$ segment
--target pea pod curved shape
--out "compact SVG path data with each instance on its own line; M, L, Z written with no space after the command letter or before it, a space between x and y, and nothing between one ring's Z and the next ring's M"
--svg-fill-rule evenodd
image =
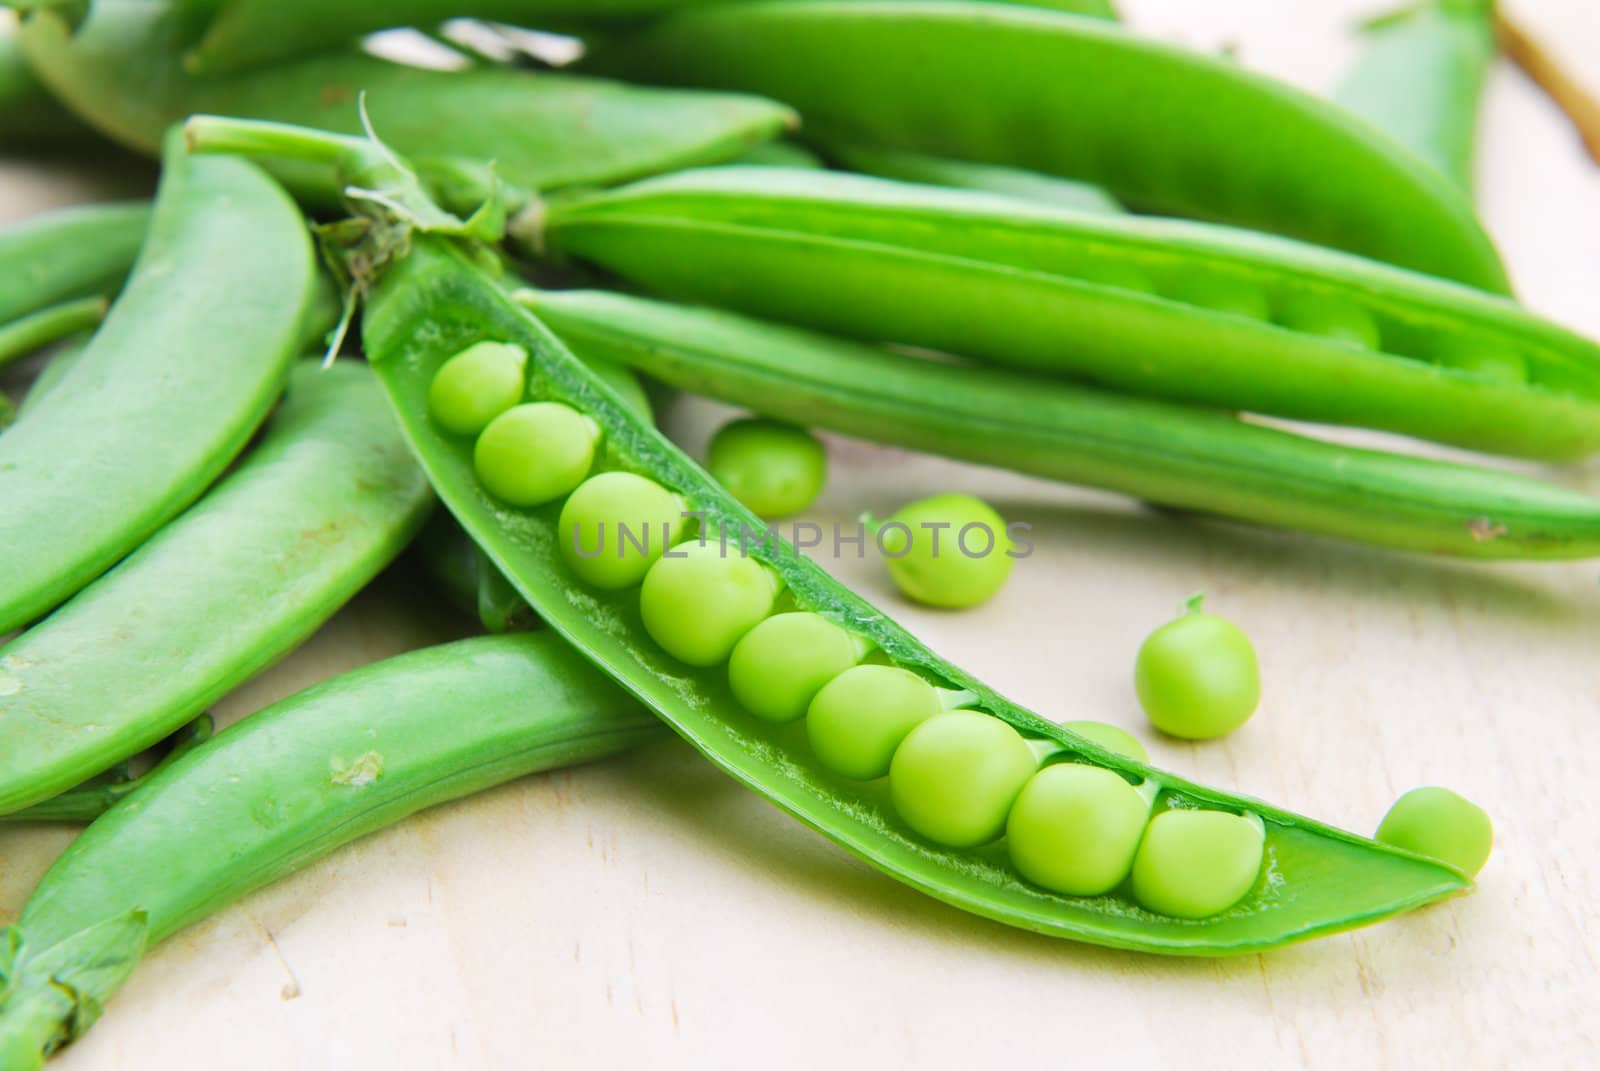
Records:
M1136 393L1314 421L1369 426L1492 452L1551 458L1576 457L1600 448L1600 347L1494 295L1338 252L1210 224L1069 211L978 194L841 174L766 168L714 168L667 176L588 196L551 202L546 219L545 248L591 261L661 294L865 339L908 343ZM1304 326L1294 316L1307 303L1357 321L1360 343ZM1219 304L1243 296L1244 309Z
M659 736L660 727L646 712L552 635L523 634L466 640L407 654L344 674L264 709L187 754L89 826L42 878L14 926L0 932L0 1065L11 1071L39 1067L44 1056L81 1035L133 970L146 947L347 843L423 809L524 776L613 754Z
M643 80L753 91L794 106L820 139L1021 167L1090 182L1135 208L1256 228L1346 250L1489 290L1509 287L1499 258L1462 192L1403 146L1333 105L1224 61L1141 38L1104 21L1011 6L944 0L772 0L677 13L597 56L595 68Z
M130 279L98 332L54 388L0 439L0 544L0 633L16 628L48 611L97 576L195 499L243 447L277 397L299 345L316 274L304 221L287 195L256 167L242 160L189 157L180 142L169 153L147 240Z
M572 185L603 184L731 157L791 125L792 112L773 102L739 94L645 89L599 79L484 65L453 72L401 65L347 48L225 77L199 78L187 73L180 59L199 15L181 0L95 0L84 23L73 28L59 12L34 12L21 26L22 43L36 70L59 97L106 134L140 151L155 151L169 126L198 111L267 119L355 134L363 132L357 98L364 92L373 125L400 151L407 152L457 207L469 212L497 183L528 191ZM327 169L279 162L272 169L305 200L335 204L341 188ZM317 24L336 14L327 4L318 4Z
M1408 146L1465 191L1472 191L1479 104L1496 52L1493 0L1425 0L1378 19L1362 29L1362 55L1335 92L1337 102Z
M430 237L417 236L408 255L388 268L371 291L364 319L365 346L410 442L444 503L553 629L645 703L724 771L896 879L964 910L1045 934L1119 947L1172 954L1209 955L1255 951L1370 922L1468 889L1470 881L1444 866L1252 801L1208 789L1112 754L1011 702L931 652L897 624L804 558L774 547L751 547L751 555L775 570L798 607L818 612L873 643L889 660L940 685L974 695L976 708L1001 718L1026 735L1054 742L1087 761L1158 782L1167 801L1254 812L1266 822L1269 865L1263 878L1234 910L1200 922L1175 920L1142 911L1123 895L1071 900L1028 886L1004 862L1003 849L942 850L910 833L886 803L880 786L843 784L779 727L764 726L739 708L728 691L725 668L692 669L666 655L643 631L635 592L602 593L580 584L557 552L559 503L531 509L510 508L489 496L474 475L471 442L446 436L428 417L427 391L438 366L467 345L488 338L524 346L542 390L594 418L604 431L607 466L645 472L678 494L714 528L761 530L763 525L654 429L635 415L529 312L520 307L465 254Z
M406 449L380 391L365 366L343 360L324 371L314 362L301 363L262 441L200 501L160 530L122 562L27 632L0 648L0 815L58 795L163 739L239 684L292 650L401 552L418 529L433 501L428 485Z
M518 296L583 359L622 363L669 385L798 424L1132 495L1146 501L1251 523L1272 525L1407 550L1488 559L1550 559L1600 556L1600 499L1509 473L1330 443L1239 420L1232 415L1003 372L923 359L709 309L684 307L608 291L519 291Z
M149 223L151 208L147 202L120 202L73 207L42 214L0 231L0 324L73 299L116 293L137 257Z

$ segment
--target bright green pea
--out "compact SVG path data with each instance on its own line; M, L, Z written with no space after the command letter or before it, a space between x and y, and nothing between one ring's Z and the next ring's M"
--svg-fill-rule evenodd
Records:
M1172 300L1220 312L1257 320L1267 320L1270 316L1270 309L1264 289L1248 281L1214 273L1196 270L1176 279L1166 289L1164 295Z
M726 490L758 516L769 519L803 512L816 500L826 480L827 460L823 445L809 431L790 424L764 419L738 419L723 426L713 437L708 448L706 469Z
M429 411L434 420L447 431L463 436L477 435L497 416L517 405L524 397L527 354L522 347L507 343L484 341L468 347L444 362L435 374L428 391Z
M607 590L618 590L638 585L666 548L683 536L685 503L680 497L653 480L627 472L603 472L580 484L563 506L558 522L559 550L568 568L584 583Z
M1253 886L1263 861L1265 830L1259 818L1209 810L1170 810L1157 815L1146 828L1132 867L1132 890L1135 900L1149 911L1180 918L1205 918L1221 913L1239 901Z
M1253 714L1259 702L1260 686L1257 658L1248 637L1230 621L1202 611L1200 598L1195 598L1184 616L1159 628L1146 639L1137 656L1135 675L1137 695L1150 720L1163 732L1186 739L1203 740L1221 736L1239 727Z
M1440 787L1420 787L1407 792L1396 801L1380 824L1375 837L1378 841L1441 860L1472 876L1479 872L1489 857L1493 840L1491 819L1481 808L1450 790Z
M1027 782L1011 807L1006 827L1008 853L1013 863L1024 878L1051 891L1076 896L1099 896L1116 886L1129 872L1148 818L1149 804L1135 787L1110 770L1082 764L1063 763L1044 767Z
M793 612L776 614L755 626L734 648L729 663L729 683L734 696L747 711L764 720L782 723L805 717L809 704L821 688L857 663L863 653L863 642L846 630L815 613Z
M1004 521L993 508L973 496L962 494L942 494L910 503L899 510L878 529L878 542L892 580L906 596L928 605L945 608L968 608L986 601L1002 587L1012 571L1014 547Z
M656 561L645 576L640 594L640 610L645 630L669 655L690 665L705 667L725 662L740 639L769 615L780 585L771 569L741 554L737 546L724 547L714 541L687 543Z
M479 436L474 449L474 469L487 490L501 500L519 507L537 506L569 494L584 480L593 464L599 425L573 408L559 402L536 402L514 406L493 419Z
M888 774L897 748L915 727L944 711L938 691L922 677L899 667L869 664L849 668L825 684L810 703L805 726L812 749L823 766L835 774L857 780L874 780Z
M1277 321L1284 326L1302 333L1321 336L1375 351L1381 349L1381 336L1376 322L1366 310L1356 303L1340 298L1306 294L1299 294L1287 299L1279 310Z
M968 711L955 711L927 719L911 731L894 754L889 773L890 797L903 820L916 832L939 844L955 847L973 847L993 841L1002 834L1011 805L1037 767L1034 751L1012 726L990 715Z
M1136 737L1118 726L1091 720L1081 720L1064 723L1063 727L1074 734L1085 738L1107 750L1143 762L1148 762L1149 756L1145 747Z

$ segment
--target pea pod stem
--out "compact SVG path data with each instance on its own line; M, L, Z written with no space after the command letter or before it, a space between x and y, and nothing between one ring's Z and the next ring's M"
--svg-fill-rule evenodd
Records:
M426 517L433 499L425 481L400 440L378 390L364 366L345 360L325 372L305 361L294 372L286 398L259 444L211 492L49 617L0 649L0 815L34 806L121 762L173 732L227 692L291 650L401 552Z
M597 759L657 738L662 730L645 711L549 633L470 639L408 654L345 674L270 706L184 755L89 826L42 878L13 927L0 933L0 1065L9 1071L38 1066L42 1057L81 1035L133 969L145 947L348 843L428 807L539 771Z
M94 329L103 318L108 307L108 300L102 296L93 296L61 303L30 314L0 327L0 367L72 335Z
M1600 556L1600 502L1578 492L1487 469L1329 443L1209 411L987 369L928 360L725 313L601 291L522 291L517 295L581 355L626 364L672 386L793 422L1038 476L1115 490L1148 501L1241 521L1277 526L1412 551L1478 558L1574 558Z

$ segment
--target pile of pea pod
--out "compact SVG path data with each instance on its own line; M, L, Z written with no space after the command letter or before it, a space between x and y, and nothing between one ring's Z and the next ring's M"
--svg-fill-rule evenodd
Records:
M791 423L1116 492L1197 514L1414 552L1496 560L1600 557L1600 499L1484 464L1350 446L1259 420L1260 416L1366 428L1504 456L1566 462L1600 450L1600 346L1522 308L1471 202L1475 109L1494 52L1490 3L1424 2L1373 26L1359 67L1330 101L1124 27L1104 0L356 0L91 0L15 4L16 27L0 40L0 151L143 152L161 166L152 200L69 208L0 230L0 360L40 369L19 405L0 409L0 819L88 823L0 937L0 1070L31 1068L90 1028L150 944L349 841L432 804L677 733L726 773L891 877L959 909L1038 933L1141 952L1201 956L1257 952L1367 924L1471 890L1474 865L1371 839L1150 766L1142 750L1020 707L933 650L765 527L738 475L700 466L653 423L653 392L679 389ZM213 735L207 707L296 647L407 549L485 634L329 679ZM548 31L582 43L568 68L478 53L437 29L462 18ZM422 27L451 62L414 67L366 50L363 34Z

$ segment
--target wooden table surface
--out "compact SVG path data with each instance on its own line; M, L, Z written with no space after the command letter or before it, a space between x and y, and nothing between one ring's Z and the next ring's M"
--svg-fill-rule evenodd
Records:
M153 950L92 1032L55 1064L65 1071L283 1068L974 1067L1571 1067L1600 1062L1600 790L1600 587L1595 566L1470 566L1153 514L1112 497L833 438L833 477L814 518L827 523L939 490L977 491L1033 526L1037 551L989 606L954 615L905 606L872 561L829 564L943 652L1025 704L1060 718L1103 718L1139 732L1160 765L1366 832L1400 791L1425 782L1454 786L1493 814L1499 841L1475 895L1362 931L1260 956L1220 961L1173 961L1050 941L960 914L886 879L728 780L675 739L591 767L528 779L405 821L243 901ZM1480 200L1529 305L1600 337L1600 178L1560 119L1517 73L1498 70L1487 99ZM1129 682L1137 643L1197 589L1256 639L1265 675L1261 712L1225 741L1193 746L1147 734ZM1353 55L1348 20L1371 3L1126 1L1133 23L1204 48L1234 43L1242 61L1321 90ZM299 652L219 704L223 722L347 668L463 631L402 565L360 597ZM102 169L6 162L0 169L0 219L140 181ZM12 917L71 831L0 828L0 923ZM1600 50L1600 19L1591 0L1526 0L1513 8L1576 67ZM666 424L693 450L724 412L704 403L678 403ZM1549 477L1600 493L1600 466L1547 472Z

